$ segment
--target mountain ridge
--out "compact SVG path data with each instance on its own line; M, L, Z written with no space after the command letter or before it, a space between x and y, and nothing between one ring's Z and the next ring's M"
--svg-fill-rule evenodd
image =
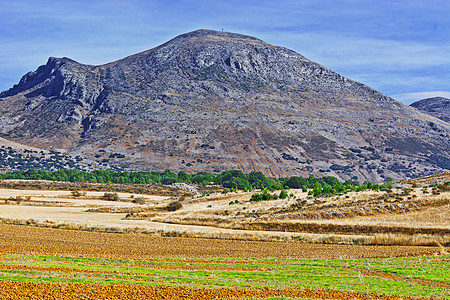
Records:
M289 49L268 44L259 39L238 34L207 30L199 30L178 36L159 46L110 63L97 66L84 65L67 58L50 58L47 64L25 75L16 86L0 94L2 137L45 148L58 147L76 155L84 155L111 164L136 169L199 171L218 171L233 168L249 171L261 171L270 176L303 175L332 175L344 179L353 177L381 181L389 177L412 177L445 170L448 166L450 125L402 104L363 84L347 78ZM35 119L47 120L47 124L42 124Z
M416 108L421 111L425 113L440 119L446 122L450 123L450 99L443 97L431 97L433 98L428 98L417 101L411 104L410 106Z

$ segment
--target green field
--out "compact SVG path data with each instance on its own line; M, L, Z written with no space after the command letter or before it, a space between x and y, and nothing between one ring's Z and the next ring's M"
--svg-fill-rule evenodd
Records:
M144 261L140 260L125 260L79 257L43 256L8 254L0 254L0 280L21 282L62 283L82 283L150 285L169 286L181 286L199 288L267 288L290 289L294 288L327 289L348 292L371 293L403 296L445 298L450 299L450 255L426 257L390 258L380 259L337 259L331 260L317 259L165 259Z

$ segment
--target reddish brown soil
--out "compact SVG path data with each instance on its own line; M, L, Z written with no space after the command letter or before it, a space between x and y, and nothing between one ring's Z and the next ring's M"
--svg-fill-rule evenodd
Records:
M337 258L360 258L393 257L427 255L439 253L440 249L436 247L396 246L370 246L348 245L307 244L278 242L267 242L232 240L227 240L169 237L160 237L132 234L103 233L9 225L0 224L0 252L6 253L29 254L39 254L100 257L131 258L135 259L179 257L186 258L210 258L214 257L247 258L326 258L330 259Z
M262 299L270 297L283 297L317 299L395 299L419 299L415 298L394 296L386 296L374 294L349 293L339 292L331 290L321 290L299 289L282 290L265 288L263 289L232 289L220 288L220 289L154 286L121 285L73 284L56 284L34 283L6 282L0 281L0 299L74 299L78 298L83 299L256 299Z

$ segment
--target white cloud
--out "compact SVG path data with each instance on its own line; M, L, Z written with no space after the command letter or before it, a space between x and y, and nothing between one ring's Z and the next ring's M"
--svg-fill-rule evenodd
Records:
M415 69L432 66L441 66L445 64L450 64L450 57L448 54L450 50L450 42L443 42L437 45L429 44L416 41L407 41L358 37L334 32L326 33L287 33L279 32L275 35L271 32L264 36L276 36L276 37L275 43L292 49L322 64L339 68L348 68L354 66L359 69L363 66L374 68L383 68L387 70L406 69Z
M441 97L450 98L450 91L429 91L427 92L423 92L407 93L392 95L391 97L402 102L406 104L410 104L413 102L424 99L428 98L437 97Z

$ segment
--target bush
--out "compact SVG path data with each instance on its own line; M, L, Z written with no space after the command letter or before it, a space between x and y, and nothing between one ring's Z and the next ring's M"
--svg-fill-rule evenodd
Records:
M7 200L10 201L16 201L17 204L20 204L24 199L24 198L20 196L12 197L12 196Z
M169 203L166 208L169 211L175 211L181 209L183 207L181 202L179 201L175 201L170 203Z
M262 201L263 199L263 194L255 193L251 196L250 202L251 201L256 201L254 202Z
M117 193L104 193L103 198L109 201L115 201L119 200L119 197Z
M71 191L72 196L77 197L85 196L86 194L86 192L81 192L77 190L73 190L75 191Z
M138 197L134 199L133 199L132 203L138 204L142 205L146 203L144 197Z
M443 192L447 192L450 191L450 186L449 186L445 184L440 184L439 186L438 184L438 189Z
M283 191L282 189L279 195L279 198L282 199L284 199L288 197L288 195L286 191L286 190L283 189Z
M251 198L250 201L254 202L270 200L275 200L279 199L279 195L277 194L271 194L266 190L264 190L263 193L254 193ZM287 198L287 193L286 196Z
M313 194L314 196L318 196L322 195L323 191L321 187L315 187L313 190Z

